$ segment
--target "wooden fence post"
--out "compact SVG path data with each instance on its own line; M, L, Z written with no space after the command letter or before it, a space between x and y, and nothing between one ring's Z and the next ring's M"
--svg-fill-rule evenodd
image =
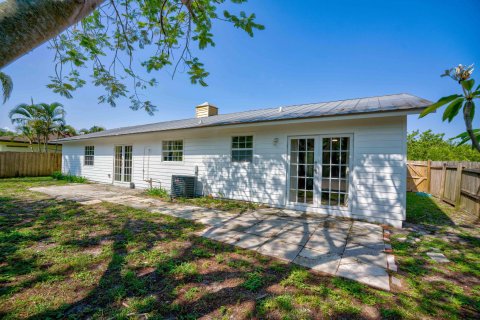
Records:
M458 210L460 208L461 202L461 185L463 170L463 166L461 162L459 162L457 166L455 184L455 206Z
M445 161L442 165L442 172L440 188L440 198L443 202L444 198L445 187L446 173L446 165Z
M427 182L427 193L431 194L431 160L428 160L427 163L427 172L426 176Z

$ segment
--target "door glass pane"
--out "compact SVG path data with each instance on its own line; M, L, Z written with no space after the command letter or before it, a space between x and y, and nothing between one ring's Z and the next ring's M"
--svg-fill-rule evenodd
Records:
M114 171L114 180L117 181L122 181L122 173L123 153L123 147L121 146L116 146L115 149Z
M349 172L348 168L349 164L349 155L350 137L330 137L322 139L322 165L321 204L323 205L336 206L347 206L348 202Z
M331 163L334 164L340 164L340 153L338 152L332 152L332 158Z
M124 182L131 182L132 180L132 146L125 146L124 149Z
M313 204L314 175L315 175L314 165L315 161L315 139L311 138L290 139L290 180L289 201L300 203Z

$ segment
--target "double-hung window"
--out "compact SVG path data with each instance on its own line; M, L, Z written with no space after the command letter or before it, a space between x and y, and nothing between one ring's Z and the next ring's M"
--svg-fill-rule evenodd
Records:
M93 166L94 164L94 146L85 146L84 153L84 165L87 166Z
M253 136L233 136L232 139L232 147L231 156L232 162L252 162L253 158Z
M169 141L163 141L162 144L162 157L163 161L183 161L183 141L181 140L173 140Z

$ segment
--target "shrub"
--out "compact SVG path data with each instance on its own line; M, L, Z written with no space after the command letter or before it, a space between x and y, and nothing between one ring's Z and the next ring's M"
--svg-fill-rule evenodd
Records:
M58 180L63 180L74 183L84 183L88 181L85 177L78 176L67 174L66 175L64 174L60 171L54 171L51 176L55 179Z
M154 187L147 189L145 192L146 195L158 197L163 198L169 198L169 192L165 189L161 187Z

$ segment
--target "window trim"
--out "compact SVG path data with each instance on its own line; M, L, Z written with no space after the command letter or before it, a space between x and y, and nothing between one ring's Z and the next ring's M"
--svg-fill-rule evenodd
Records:
M94 166L95 162L95 146L93 145L85 145L84 148L84 158L83 165L86 166ZM87 148L91 148L92 154L87 154ZM91 156L91 164L89 163L87 163L87 158L88 160Z
M164 163L168 164L171 163L175 164L176 163L183 163L185 159L185 143L184 139L170 139L168 140L162 140L161 143L161 162ZM164 148L164 142L170 142L172 141L181 141L182 143L182 150L181 148L182 155L182 159L180 160L165 160L164 157L164 152L166 152L166 150Z
M238 134L230 136L230 161L231 163L242 164L253 164L254 160L255 150L255 135L253 134ZM252 137L252 147L250 148L234 148L233 145L233 138L236 137ZM237 151L240 150L251 150L252 152L252 156L251 161L241 161L233 160L233 151Z

